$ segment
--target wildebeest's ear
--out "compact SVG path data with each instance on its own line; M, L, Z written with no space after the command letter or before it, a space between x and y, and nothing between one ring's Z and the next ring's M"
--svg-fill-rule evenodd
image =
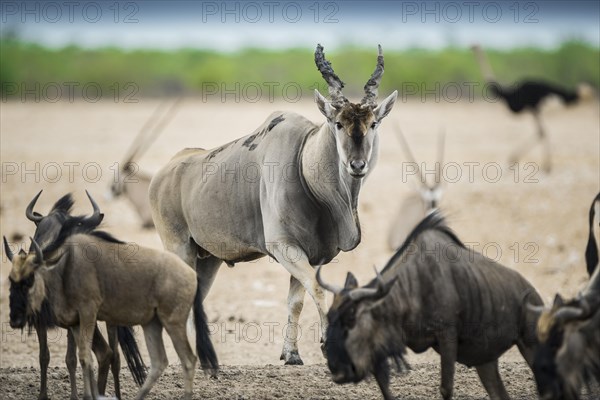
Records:
M315 103L316 101L318 107L321 112L328 120L332 120L332 119L335 115L335 110L336 110L331 104L331 103L324 98L316 88L314 92L315 98Z
M390 95L382 101L380 105L376 107L374 111L376 121L380 121L387 116L392 109L395 102L397 98L398 93L397 90Z
M344 289L354 289L358 287L358 283L357 280L354 275L350 272L348 272L344 286Z

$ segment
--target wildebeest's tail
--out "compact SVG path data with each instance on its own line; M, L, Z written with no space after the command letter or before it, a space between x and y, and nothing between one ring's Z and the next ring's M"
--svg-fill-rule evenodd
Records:
M589 234L588 241L585 253L586 265L589 276L592 276L595 269L598 264L599 260L598 250L596 241L594 233L594 229L593 225L595 217L595 207L598 202L600 202L600 192L594 199L591 205L589 212Z
M147 368L141 356L131 327L117 326L117 335L119 343L125 357L126 362L134 380L138 386L142 386L147 376Z
M196 292L193 309L196 334L196 350L202 367L205 371L209 370L212 376L216 376L219 368L217 356L210 338L206 315L203 309L199 277L198 280L198 286Z

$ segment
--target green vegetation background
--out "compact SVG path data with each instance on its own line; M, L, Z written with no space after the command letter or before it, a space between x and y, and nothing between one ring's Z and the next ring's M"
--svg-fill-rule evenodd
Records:
M129 51L115 48L85 49L73 46L60 49L51 49L9 38L0 40L0 89L3 99L21 96L21 90L42 90L46 84L64 87L66 82L75 82L81 87L90 82L100 87L104 93L114 93L117 84L121 91L129 83L133 83L141 96L175 95L180 93L197 94L227 90L246 90L247 97L254 97L258 87L262 92L262 99L266 99L269 92L269 84L276 98L285 94L284 87L288 89L288 96L293 97L299 86L306 96L317 86L325 92L325 85L314 65L312 51L304 49L294 49L271 51L260 49L248 49L232 53L220 53L208 50L186 49L169 51L155 50L137 50ZM521 48L503 51L487 49L488 57L500 82L510 84L524 78L543 79L573 88L578 82L588 82L596 88L600 87L600 49L580 41L567 41L555 50ZM468 48L451 47L441 50L414 49L399 51L385 51L385 73L380 92L388 93L392 90L419 95L421 91L436 91L436 85L474 83L482 84L482 78L472 53ZM376 58L376 49L345 48L326 53L336 72L346 83L345 93L349 96L360 95L363 86L373 70Z

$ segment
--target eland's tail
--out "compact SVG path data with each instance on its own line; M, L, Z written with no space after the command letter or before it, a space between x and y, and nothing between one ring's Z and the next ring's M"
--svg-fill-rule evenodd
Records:
M206 315L203 309L199 278L198 279L198 287L195 296L193 310L196 335L196 346L197 354L203 370L209 371L214 378L216 376L219 368L217 356L210 338Z
M129 369L135 382L138 386L142 386L147 376L147 368L141 356L131 327L119 326L117 328L117 335L120 346L123 353Z
M593 225L595 217L595 207L597 202L600 202L600 192L594 199L590 207L589 214L589 234L588 241L585 252L585 255L587 270L590 277L593 275L595 269L598 264L599 260L598 251L597 245L594 233L594 229Z

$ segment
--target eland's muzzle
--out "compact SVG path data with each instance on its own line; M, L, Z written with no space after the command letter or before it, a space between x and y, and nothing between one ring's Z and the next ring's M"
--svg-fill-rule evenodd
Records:
M355 177L363 177L366 173L368 169L367 166L367 162L363 160L354 160L350 161L350 170L351 168L350 174Z

